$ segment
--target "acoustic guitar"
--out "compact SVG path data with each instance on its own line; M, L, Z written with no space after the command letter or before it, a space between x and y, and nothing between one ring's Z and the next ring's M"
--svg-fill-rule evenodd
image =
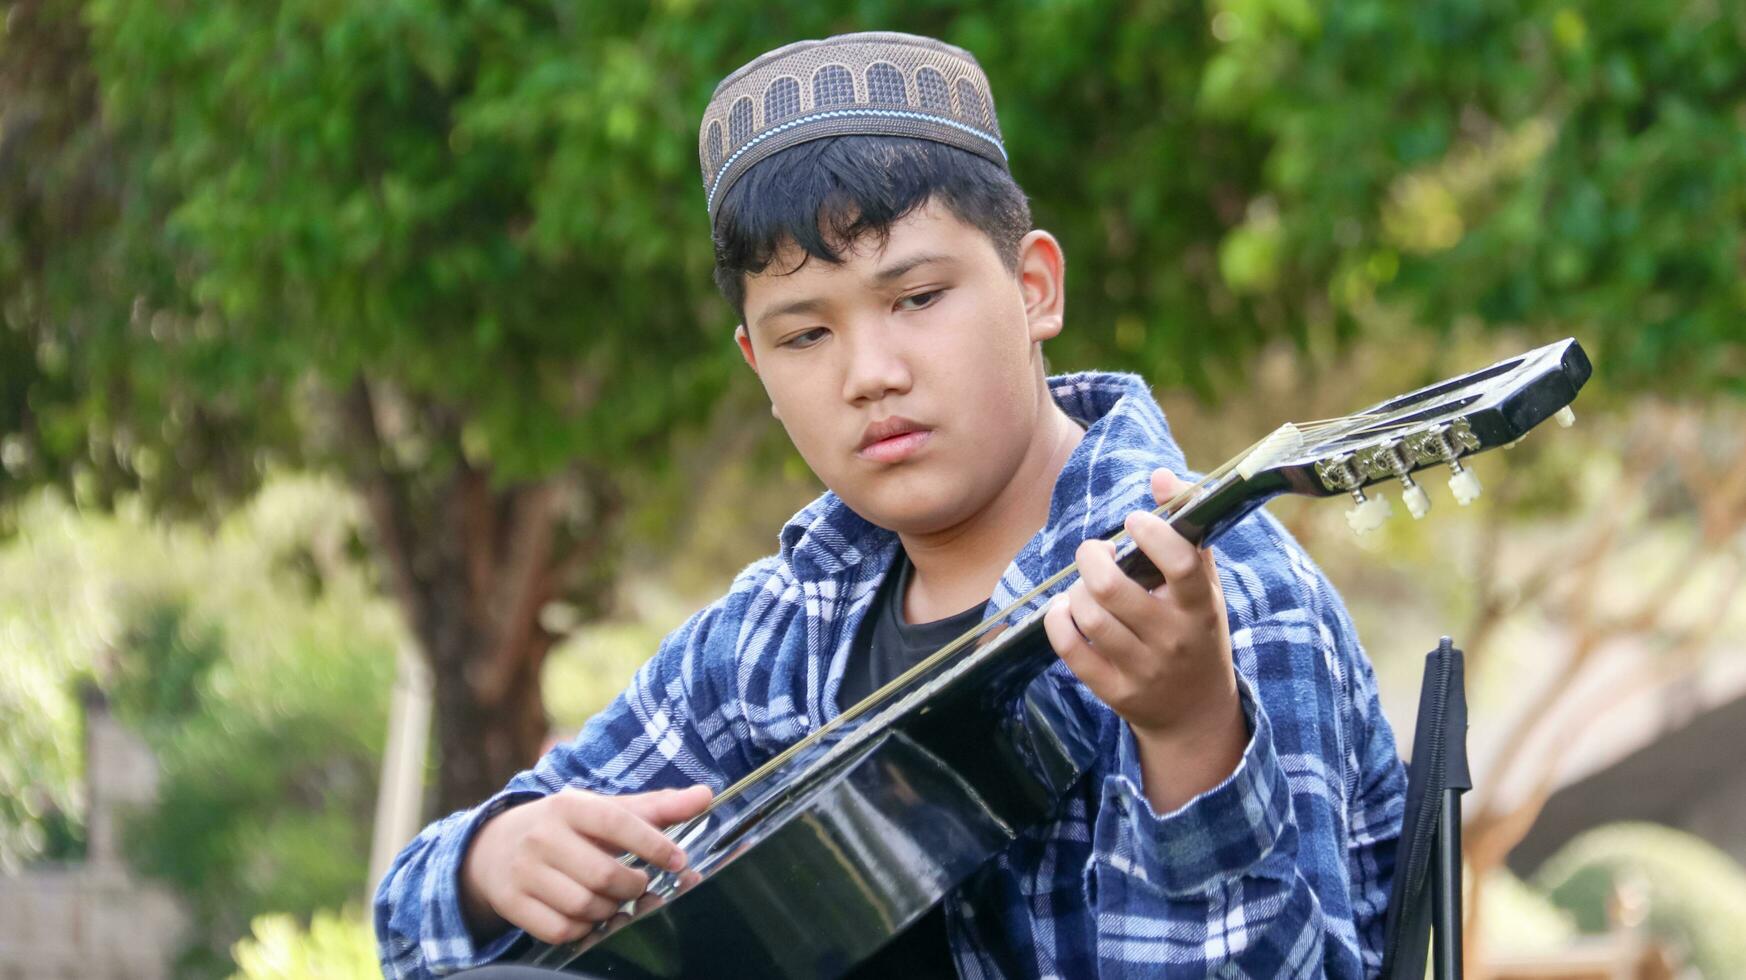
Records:
M1038 610L1007 626L1007 620L1077 572L1070 566L717 795L707 812L665 831L686 850L700 879L685 889L676 875L624 858L652 876L649 893L579 942L556 947L527 940L511 956L518 966L485 968L505 976L537 976L536 970L639 980L690 977L808 980L841 976L901 933L1028 827L1047 821L1065 790L1092 763L1092 748L1033 679L1055 659ZM1414 473L1446 468L1454 498L1465 505L1479 496L1480 484L1463 459L1519 440L1547 419L1571 423L1570 405L1592 371L1578 342L1566 339L1337 418L1282 426L1155 510L1188 539L1203 546L1269 499L1282 494L1351 497L1350 523L1359 533L1375 529L1391 508L1376 486L1396 484L1412 516L1423 517L1431 504ZM1118 563L1135 580L1152 589L1162 578L1124 533L1117 533Z

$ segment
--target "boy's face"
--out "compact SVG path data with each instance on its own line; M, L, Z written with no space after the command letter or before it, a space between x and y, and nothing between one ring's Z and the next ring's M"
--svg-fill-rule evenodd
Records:
M802 253L790 245L763 274L746 278L745 324L735 333L743 354L759 376L794 445L819 478L858 513L880 526L902 533L927 534L949 529L980 512L1005 489L1035 440L1048 405L1039 344L1062 328L1061 252L1047 232L1033 231L1021 243L1017 271L1006 268L987 235L931 201L892 226L887 242L858 242L839 266L812 259L794 271Z

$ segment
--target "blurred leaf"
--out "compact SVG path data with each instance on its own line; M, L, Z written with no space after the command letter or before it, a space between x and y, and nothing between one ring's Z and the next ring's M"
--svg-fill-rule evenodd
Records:
M306 930L292 915L276 914L257 917L252 923L250 936L237 942L231 951L239 968L231 980L354 980L367 980L381 975L371 928L362 915L351 909L338 913L323 911L315 913Z
M1578 836L1545 863L1534 878L1556 904L1570 912L1583 932L1606 932L1611 926L1610 909L1620 900L1640 906L1646 914L1649 933L1677 950L1703 977L1726 977L1746 974L1746 943L1737 926L1746 919L1746 870L1710 843L1688 833L1659 825L1627 823L1602 826Z

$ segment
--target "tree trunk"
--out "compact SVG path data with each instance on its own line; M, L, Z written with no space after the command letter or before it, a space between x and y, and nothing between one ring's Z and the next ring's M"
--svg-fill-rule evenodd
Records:
M512 652L517 665L500 692L487 699L473 680L481 653L496 645L460 623L437 624L425 646L432 667L436 744L440 761L434 811L440 815L475 805L499 791L513 774L534 764L549 728L542 700L539 668L550 640L528 641L529 648Z
M549 731L540 686L541 666L557 638L540 625L540 610L560 595L592 612L602 608L611 584L609 547L619 510L610 477L583 469L528 483L493 487L490 472L467 463L460 449L459 427L439 405L396 405L399 424L415 412L419 436L442 442L456 461L449 472L433 479L394 467L373 391L361 380L347 396L347 423L360 442L352 473L368 505L379 559L416 643L431 668L439 760L435 813L441 814L476 805L499 791L511 776L535 763Z

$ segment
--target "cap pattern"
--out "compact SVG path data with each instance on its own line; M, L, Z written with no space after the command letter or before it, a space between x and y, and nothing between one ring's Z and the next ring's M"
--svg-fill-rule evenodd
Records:
M979 154L1006 169L1007 162L988 81L974 57L963 49L929 38L894 32L864 32L793 43L764 54L728 76L717 86L699 128L699 154L708 209L713 223L718 202L753 165L777 151L809 140L838 135L892 135L928 139Z

